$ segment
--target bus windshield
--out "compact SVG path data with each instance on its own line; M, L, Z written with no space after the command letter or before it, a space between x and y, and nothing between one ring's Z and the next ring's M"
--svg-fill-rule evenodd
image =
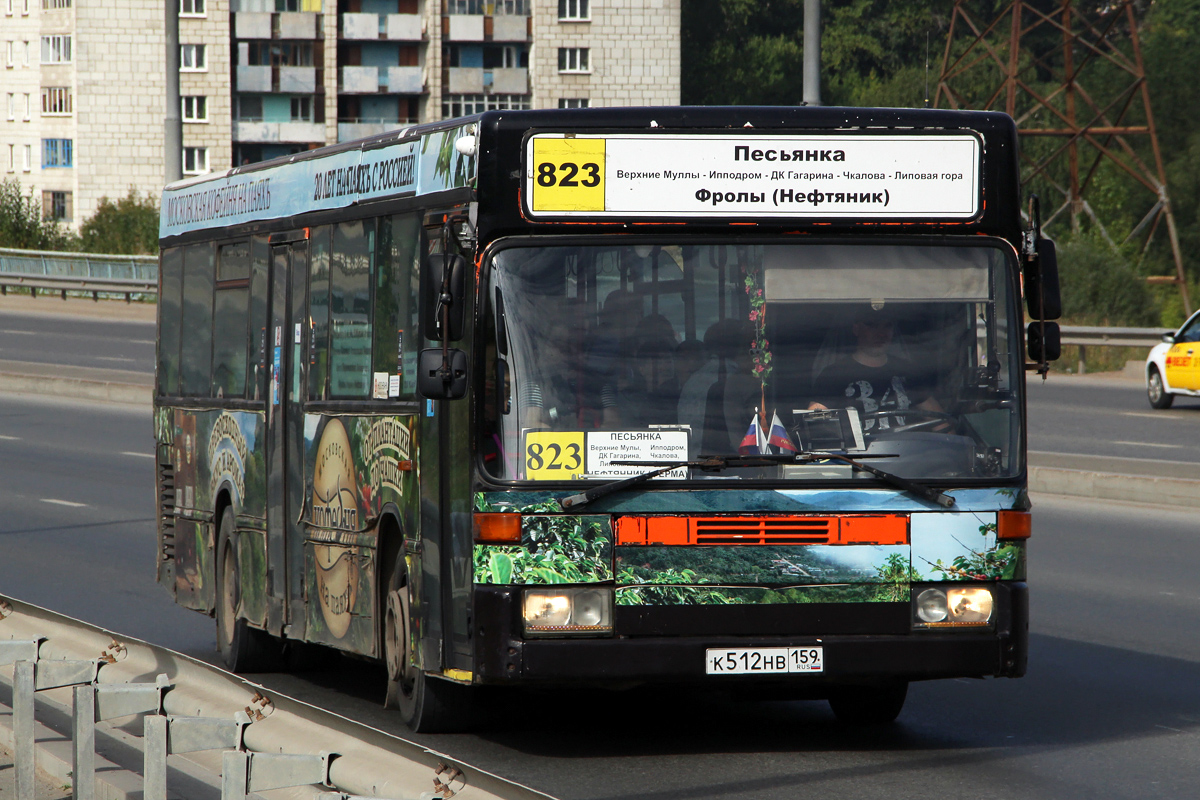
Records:
M960 243L639 243L503 247L487 264L482 454L489 475L507 481L608 480L636 475L653 463L694 460L705 455L787 454L828 451L880 457L871 464L899 476L934 480L1011 478L1020 473L1022 337L1011 246L991 241ZM681 467L654 479L655 484L678 480L752 481L833 481L861 477L846 462L818 461L750 468Z

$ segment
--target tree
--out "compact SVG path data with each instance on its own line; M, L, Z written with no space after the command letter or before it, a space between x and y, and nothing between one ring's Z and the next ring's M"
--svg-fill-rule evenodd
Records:
M138 255L158 253L159 205L152 196L142 197L132 188L127 196L115 202L106 197L102 198L95 212L82 226L80 231L81 249L85 252Z
M32 187L24 194L19 182L14 178L0 182L0 247L40 250L66 250L71 242L71 236L64 226L57 222L43 217L41 204L35 200Z

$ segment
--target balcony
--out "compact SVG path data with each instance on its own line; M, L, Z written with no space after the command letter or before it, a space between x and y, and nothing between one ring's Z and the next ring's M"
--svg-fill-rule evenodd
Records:
M380 15L371 13L345 13L341 15L342 25L341 38L347 40L378 40L380 36Z
M238 65L236 69L236 91L241 92L261 93L272 91L272 70L270 66L258 66Z
M234 124L234 140L243 143L325 143L325 124L302 121L280 122L271 122L236 120Z
M338 141L341 142L354 140L390 132L410 125L417 124L417 119L349 119L338 122Z
M484 41L484 15L452 14L447 17L449 22L448 41Z
M528 16L505 15L493 17L493 41L516 41L523 42L528 41Z
M524 68L497 68L484 72L483 83L485 91L489 93L502 94L528 94L528 70Z
M288 12L278 14L278 38L287 40L294 39L312 39L319 38L317 23L317 14L309 12Z
M423 68L415 66L388 66L387 71L387 92L401 94L421 94L425 88L424 83Z
M421 41L423 37L422 21L420 15L414 14L387 14L386 19L386 38L391 41Z
M316 90L316 67L296 67L280 66L279 71L279 79L278 92L282 93L305 94L313 94Z
M478 94L483 93L484 81L482 68L453 68L448 68L447 91L452 94Z
M234 35L236 39L272 39L272 14L252 12L239 11L234 14Z
M340 68L341 83L339 91L349 94L379 93L379 68L372 66L368 67L356 66L345 66Z

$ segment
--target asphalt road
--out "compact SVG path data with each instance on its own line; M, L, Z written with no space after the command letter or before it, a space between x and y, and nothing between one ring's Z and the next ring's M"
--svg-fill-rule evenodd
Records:
M1192 511L1038 496L1030 558L1033 633L1029 675L1021 680L949 681L915 685L898 724L882 731L851 731L836 725L825 704L814 702L742 702L719 695L685 695L662 691L616 694L584 689L556 694L514 693L490 699L487 717L477 734L408 737L562 798L842 797L1167 798L1193 796L1200 773L1200 583L1200 529ZM212 620L176 607L153 579L153 482L149 410L0 395L0 591L212 661ZM379 708L383 675L369 665L337 658L316 672L258 677L269 686L406 736L395 716Z
M32 362L62 366L67 375L71 367L90 367L153 373L155 357L155 326L153 322L107 319L100 317L70 315L65 313L23 312L6 309L0 313L0 360ZM47 297L42 303L59 303L64 302Z

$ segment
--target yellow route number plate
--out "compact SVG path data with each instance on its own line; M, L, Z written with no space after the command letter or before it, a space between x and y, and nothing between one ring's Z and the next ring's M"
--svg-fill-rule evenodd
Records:
M585 434L581 432L563 432L531 431L526 434L523 455L524 470L527 480L570 480L584 473L585 447Z
M605 140L601 138L538 138L532 141L532 173L531 205L534 212L602 211L605 207Z

